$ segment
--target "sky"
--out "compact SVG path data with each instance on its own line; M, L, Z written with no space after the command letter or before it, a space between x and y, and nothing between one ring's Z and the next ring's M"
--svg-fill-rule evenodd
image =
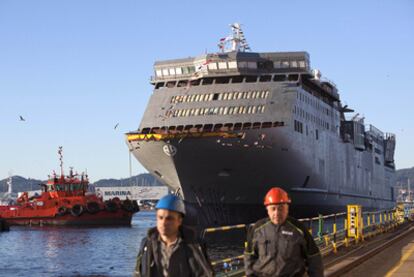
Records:
M64 167L74 166L77 171L87 170L92 182L104 178L124 178L129 176L129 155L124 133L137 129L152 91L150 79L155 61L196 56L207 52L217 52L218 40L230 33L229 23L240 22L252 50L257 52L306 51L310 54L312 67L320 70L323 76L331 80L337 85L343 102L365 117L365 122L397 135L396 166L400 168L414 167L413 139L414 135L414 71L414 1L407 0L391 1L296 1L209 1L67 0L0 0L0 179L6 178L9 174L45 180L52 170L59 170L58 147L63 145ZM132 175L147 171L132 157ZM21 115L26 121L19 121Z

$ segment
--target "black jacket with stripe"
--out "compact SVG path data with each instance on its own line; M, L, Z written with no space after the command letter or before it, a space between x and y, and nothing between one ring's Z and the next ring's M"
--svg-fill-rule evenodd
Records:
M248 233L244 256L245 262L245 269L247 277L260 276L302 276L306 273L311 277L318 277L323 276L323 264L320 252L308 230L299 221L289 216L284 223L278 225L274 224L267 218L260 220L250 227Z

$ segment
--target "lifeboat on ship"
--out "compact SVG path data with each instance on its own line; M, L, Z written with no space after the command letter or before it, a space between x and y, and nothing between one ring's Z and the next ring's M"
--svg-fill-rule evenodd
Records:
M128 200L121 200L117 198L105 201L94 193L88 191L89 187L89 183L87 174L74 174L72 168L69 175L65 176L62 169L61 175L53 174L46 183L42 184L42 192L39 196L29 197L27 192L22 193L14 205L0 206L0 218L10 225L130 225L133 214L140 210L136 201Z

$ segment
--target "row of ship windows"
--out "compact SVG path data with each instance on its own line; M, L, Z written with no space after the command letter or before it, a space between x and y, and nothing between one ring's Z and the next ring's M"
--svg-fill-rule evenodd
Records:
M285 60L281 61L276 61L256 62L242 61L216 62L206 61L202 63L191 66L175 67L171 67L158 69L154 70L157 77L162 77L182 75L186 75L194 73L198 71L216 70L239 69L265 69L267 70L283 68L307 68L308 66L305 60L293 60L291 61Z
M293 113L306 120L314 123L320 126L329 130L330 124L322 119L312 114L305 111L299 107L294 106ZM334 131L336 130L331 130Z
M275 121L277 122L253 122L255 123L247 122L243 123L239 122L235 123L230 123L220 124L222 123L214 124L209 124L201 125L203 124L191 125L165 126L161 127L143 128L141 133L146 134L151 133L158 133L181 132L200 132L223 131L236 131L253 129L257 129L277 127L284 126L284 122Z
M227 115L246 114L250 114L263 113L265 109L265 105L258 105L256 106L241 106L219 107L196 108L186 109L182 109L170 110L165 113L166 118L175 117L201 116L210 115Z
M294 130L299 133L303 134L304 132L303 127L303 123L299 121L295 120L294 121ZM318 140L319 138L319 133L318 129L315 129L315 139ZM307 125L306 127L306 135L308 135L309 134L308 127Z
M202 102L219 100L227 100L250 99L266 99L269 95L269 90L264 90L262 91L254 91L236 92L238 91L233 92L215 93L204 94L182 95L177 95L172 97L170 103L174 104L178 103L195 102Z
M310 97L298 91L297 94L297 99L298 99L305 103L310 105L316 109L321 111L324 113L329 116L332 116L333 114L330 110L322 105L321 104L320 100L314 97Z
M267 82L272 82L270 81L279 82L284 82L286 81L295 82L299 81L299 74L277 74L275 75L249 75L245 76L241 75L236 76L212 77L208 77L199 79L191 80L180 80L178 81L174 80L166 82L159 82L155 85L155 89L167 88L182 87L186 87L203 85L222 84L246 83Z

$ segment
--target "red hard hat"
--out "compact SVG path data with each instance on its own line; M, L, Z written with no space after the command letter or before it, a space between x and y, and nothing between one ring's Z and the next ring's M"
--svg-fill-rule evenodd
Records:
M265 206L275 204L291 203L291 201L286 191L278 187L272 187L267 193L264 200L264 204Z

